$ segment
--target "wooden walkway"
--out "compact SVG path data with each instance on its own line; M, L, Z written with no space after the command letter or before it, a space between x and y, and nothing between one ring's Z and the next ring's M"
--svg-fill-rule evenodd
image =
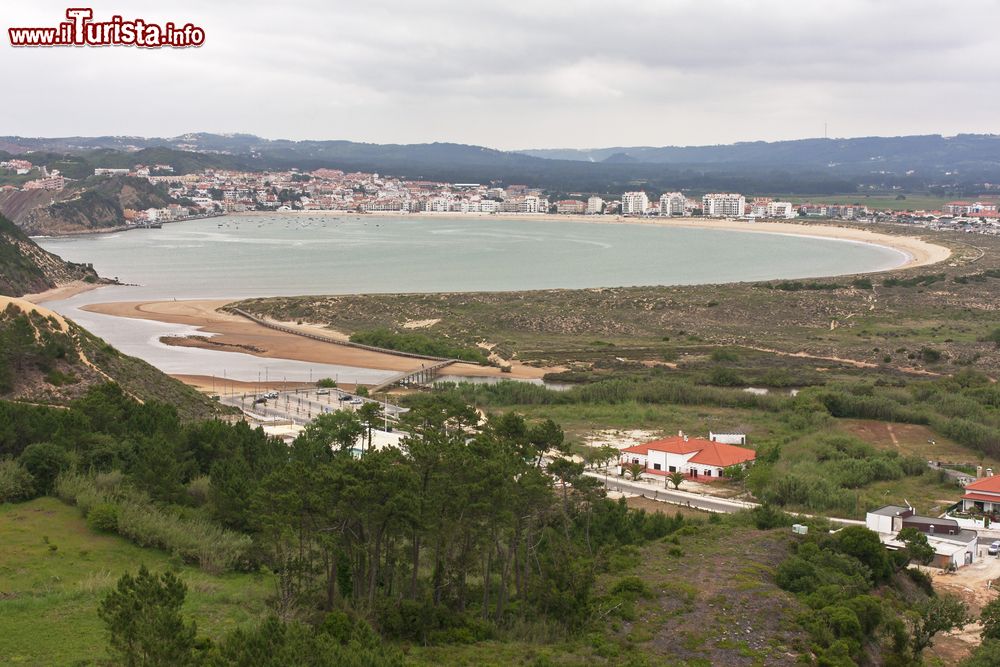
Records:
M432 365L401 373L369 389L369 393L373 395L382 391L396 384L403 384L411 382L419 384L424 384L430 382L437 373L441 369L452 364L456 360L443 360Z
M411 382L422 384L429 382L439 370L461 360L419 354L367 345L337 339L312 332L301 330L261 318L239 308L229 308L228 310L267 328L327 343L387 354L431 361L436 363L428 365L423 365L419 368L401 373L369 389L370 394L377 393L397 384Z

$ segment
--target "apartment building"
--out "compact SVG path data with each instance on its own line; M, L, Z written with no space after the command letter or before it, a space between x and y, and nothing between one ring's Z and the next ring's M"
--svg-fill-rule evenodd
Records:
M746 203L744 195L733 193L713 193L704 195L702 199L702 204L703 216L708 217L743 217L745 210Z
M687 199L682 193L676 192L672 193L666 193L662 195L659 200L659 212L661 216L685 216Z
M766 210L766 216L769 218L780 218L789 219L797 217L797 211L790 202L780 202L772 201L768 203Z
M649 199L645 192L640 191L638 192L627 192L623 194L621 202L621 213L624 215L644 215L649 206Z
M605 205L603 198L596 196L588 197L586 209L586 214L591 215L599 214L603 213Z

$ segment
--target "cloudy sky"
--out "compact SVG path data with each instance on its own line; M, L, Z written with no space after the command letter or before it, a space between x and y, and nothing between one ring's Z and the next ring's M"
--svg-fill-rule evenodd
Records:
M984 0L632 0L628 2L577 0L505 0L501 2L414 0L171 0L118 0L93 4L97 21L115 14L157 22L194 23L206 30L206 45L196 49L79 48L13 49L3 34L0 62L5 97L0 107L0 134L43 136L115 134L170 136L192 131L248 132L271 138L345 139L376 142L454 141L503 148L705 144L822 136L825 122L834 137L931 133L1000 132L1000 1ZM66 2L4 0L4 28L55 25L65 16Z

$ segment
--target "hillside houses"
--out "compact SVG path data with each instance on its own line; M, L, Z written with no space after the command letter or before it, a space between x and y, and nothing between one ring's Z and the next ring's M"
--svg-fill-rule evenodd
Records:
M905 528L912 528L926 535L928 543L935 551L935 556L930 565L944 569L957 568L974 563L977 557L978 533L974 530L962 529L957 520L940 517L925 517L916 515L912 507L889 505L866 512L866 527L879 535L881 541L889 550L898 550L906 548L906 544L898 538L899 532Z

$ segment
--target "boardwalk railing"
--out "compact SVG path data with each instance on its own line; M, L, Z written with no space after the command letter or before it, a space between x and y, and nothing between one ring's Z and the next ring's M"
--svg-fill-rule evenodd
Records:
M375 394L384 390L396 384L408 382L412 381L419 384L423 384L429 382L435 376L437 371L455 362L455 360L446 359L435 364L410 371L404 372L392 377L369 389L369 394Z

